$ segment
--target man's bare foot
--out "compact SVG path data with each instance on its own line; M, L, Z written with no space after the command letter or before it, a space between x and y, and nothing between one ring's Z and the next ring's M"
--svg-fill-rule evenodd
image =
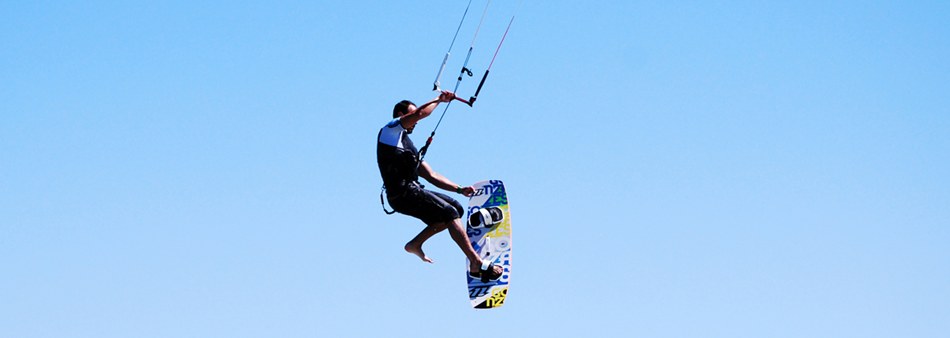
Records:
M405 251L406 251L413 254L417 256L425 262L429 263L433 263L433 260L426 256L421 247L421 245L417 246L410 242L411 243L407 243L404 247Z

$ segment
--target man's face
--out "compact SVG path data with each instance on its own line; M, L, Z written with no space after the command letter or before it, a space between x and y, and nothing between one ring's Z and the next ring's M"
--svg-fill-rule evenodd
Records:
M415 105L410 104L407 108L407 111L403 116L410 113L414 112L417 108ZM414 129L415 126L418 121L415 122L407 128L407 133L411 134Z

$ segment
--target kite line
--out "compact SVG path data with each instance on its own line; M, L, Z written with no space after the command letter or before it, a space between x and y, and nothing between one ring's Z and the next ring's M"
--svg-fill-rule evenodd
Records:
M471 44L454 88L453 93L457 91L464 75L473 76L472 70L467 67L470 60L478 34L486 16L491 0L488 0L483 11L481 18L473 36ZM474 95L468 100L456 96L455 99L472 107L487 78L489 72L507 35L515 16L516 15L512 15L507 27L485 72L480 82ZM449 47L444 57L436 77L433 83L433 90L440 90L440 79L445 69L448 60L471 5L472 0L469 0ZM417 165L417 170L425 156L429 147L433 140L435 134L451 104L450 100L446 105L435 127L428 138L425 144L420 150ZM384 183L380 195L380 201L384 211L387 214L392 214L396 212L395 210L387 210L384 202L383 193L386 191ZM523 4L523 0L519 4L518 9Z
M483 76L478 86L474 95L468 100L468 105L472 106L476 100L479 93L483 86L491 68L506 37L509 30L514 19L514 15L513 14L499 44L490 63Z
M489 72L503 44L513 22L515 15L513 14L490 62L480 82L474 95L468 100L459 97L455 97L455 99L472 107L486 80ZM464 75L473 76L472 70L468 68L468 64L471 57L478 34L486 16L491 0L486 3L480 20L473 37L471 44L454 88L453 93L457 91ZM448 102L441 115L436 125L427 140L424 146L420 149L419 156L419 164L426 155L428 149L432 142L435 134L452 102ZM462 23L461 21L444 59L434 84L434 90L439 90L440 78L444 70L446 62L453 46L457 38ZM463 22L471 4L471 0L463 13Z
M466 7L457 29L443 60L441 66L433 83L433 91L440 89L440 78L443 72L450 54L466 16L470 7L472 0L469 0L468 4Z
M477 37L485 17L491 1L489 0L486 4L478 25L476 29L465 60L461 69L454 88L453 93L457 91L459 86L462 81L464 75L473 76L472 72L467 67L473 51ZM436 131L440 125L447 111L451 105L451 101L446 103L446 105L435 127L431 133L424 146L420 149L419 158L421 162L431 144ZM458 97L454 98L471 106L470 102ZM436 84L440 83L438 77L436 80ZM455 39L453 37L453 45ZM437 85L435 89L439 89ZM469 10L466 7L466 12ZM444 62L442 67L444 69ZM440 68L440 75L442 71Z

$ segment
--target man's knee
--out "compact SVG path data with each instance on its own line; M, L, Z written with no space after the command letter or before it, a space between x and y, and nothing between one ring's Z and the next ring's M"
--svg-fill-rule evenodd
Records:
M464 210L462 206L458 201L452 200L451 205L447 208L452 210L449 211L454 214L455 217L452 219L457 219L462 217L464 214Z
M432 222L426 223L427 227L431 228L436 231L440 231L444 230L450 226L452 222L453 221L434 221L436 222Z

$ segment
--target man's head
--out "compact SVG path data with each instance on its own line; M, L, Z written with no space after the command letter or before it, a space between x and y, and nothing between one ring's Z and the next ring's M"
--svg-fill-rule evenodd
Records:
M402 100L395 105L393 109L393 118L397 118L416 110L416 105L412 101L406 100ZM407 129L407 133L411 133L415 126L415 123Z
M395 105L393 109L393 118L397 118L411 111L415 110L416 106L412 101L406 100L402 100Z

